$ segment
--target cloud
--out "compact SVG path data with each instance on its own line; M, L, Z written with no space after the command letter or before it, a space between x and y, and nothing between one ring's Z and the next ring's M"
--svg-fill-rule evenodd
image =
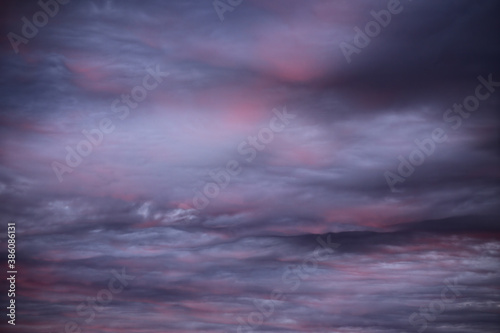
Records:
M0 192L2 221L17 221L17 331L62 331L66 322L74 321L84 330L95 332L236 332L242 323L249 324L258 304L269 304L273 288L287 289L286 299L273 302L274 310L257 328L264 332L398 332L415 330L409 316L436 300L450 278L467 288L434 320L427 320L427 332L496 332L500 298L495 287L498 283L498 114L499 91L495 91L456 131L442 118L445 111L474 93L480 75L500 81L498 26L499 5L494 1L403 2L404 10L348 65L338 45L353 38L355 28L371 20L370 11L386 8L388 1L244 1L221 22L210 1L93 1L68 3L16 54L6 37L0 45ZM393 194L387 185L383 172L398 169L398 155L406 156L437 127L445 129L449 140L436 146L435 152ZM55 161L66 165L67 147L74 148L107 117L116 128L59 182L51 165ZM107 287L113 271L124 269L136 278L89 322L77 306ZM296 117L248 163L237 146L260 132L283 106ZM225 167L233 159L241 163L242 171L203 209L193 209L192 197L207 183L214 181L209 172ZM170 74L122 119L113 109L113 101L130 95L153 67ZM30 18L40 9L36 1L22 2L7 1L0 19L2 33L21 33L23 16ZM301 271L282 277L316 251L318 237L329 237L341 245L309 275Z

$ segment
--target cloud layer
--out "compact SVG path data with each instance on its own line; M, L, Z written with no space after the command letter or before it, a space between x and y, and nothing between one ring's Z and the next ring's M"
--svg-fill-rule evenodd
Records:
M497 332L500 306L499 280L499 107L500 87L498 2L494 1L400 1L401 11L348 62L339 45L343 42L355 45L357 26L362 29L393 1L245 0L220 18L211 1L91 1L57 4L58 10L34 37L14 47L7 34L23 35L23 16L31 22L41 7L36 1L7 1L0 17L4 39L0 47L0 188L2 225L15 220L17 236L17 327L1 322L2 329L20 332L63 332L66 324L73 322L84 332L342 332ZM122 269L132 278L104 305L85 303L109 293L110 283ZM333 251L323 249L321 260L314 260L319 238L339 244ZM436 128L447 138L423 149L416 141L429 143ZM477 108L470 107L471 95L479 101ZM6 241L2 240L2 256L7 258ZM452 301L442 303L443 289ZM405 163L415 170L404 176ZM272 294L281 289L280 300ZM423 162L412 164L419 155Z

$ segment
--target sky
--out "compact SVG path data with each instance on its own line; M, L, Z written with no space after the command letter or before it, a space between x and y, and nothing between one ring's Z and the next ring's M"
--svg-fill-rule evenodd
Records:
M500 79L500 4L494 0L400 0L161 0L18 1L2 1L0 20L0 203L2 274L2 332L183 333L191 332L496 333L500 327L499 125ZM15 296L7 296L12 288L8 264L8 223L15 223ZM15 299L15 318L6 308Z

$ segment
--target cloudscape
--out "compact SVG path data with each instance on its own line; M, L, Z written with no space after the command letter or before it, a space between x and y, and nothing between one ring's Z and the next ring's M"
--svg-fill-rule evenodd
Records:
M1 2L0 85L0 199L2 275L2 332L80 333L295 332L375 333L494 333L500 329L499 125L500 79L500 4L494 0L271 0L62 0L8 1Z

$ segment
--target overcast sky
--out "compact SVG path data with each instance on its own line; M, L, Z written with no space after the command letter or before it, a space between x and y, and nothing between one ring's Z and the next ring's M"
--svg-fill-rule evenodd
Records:
M10 221L17 222L16 327L9 325L3 311L0 326L8 332L63 332L67 332L118 333L202 332L475 333L497 332L500 326L499 259L500 253L499 198L500 6L497 1L325 0L168 0L96 0L49 4L45 15L37 1L6 1L2 3L0 57L0 219L4 236ZM7 262L7 241L3 236L0 253ZM4 277L1 284L5 308L8 286Z

